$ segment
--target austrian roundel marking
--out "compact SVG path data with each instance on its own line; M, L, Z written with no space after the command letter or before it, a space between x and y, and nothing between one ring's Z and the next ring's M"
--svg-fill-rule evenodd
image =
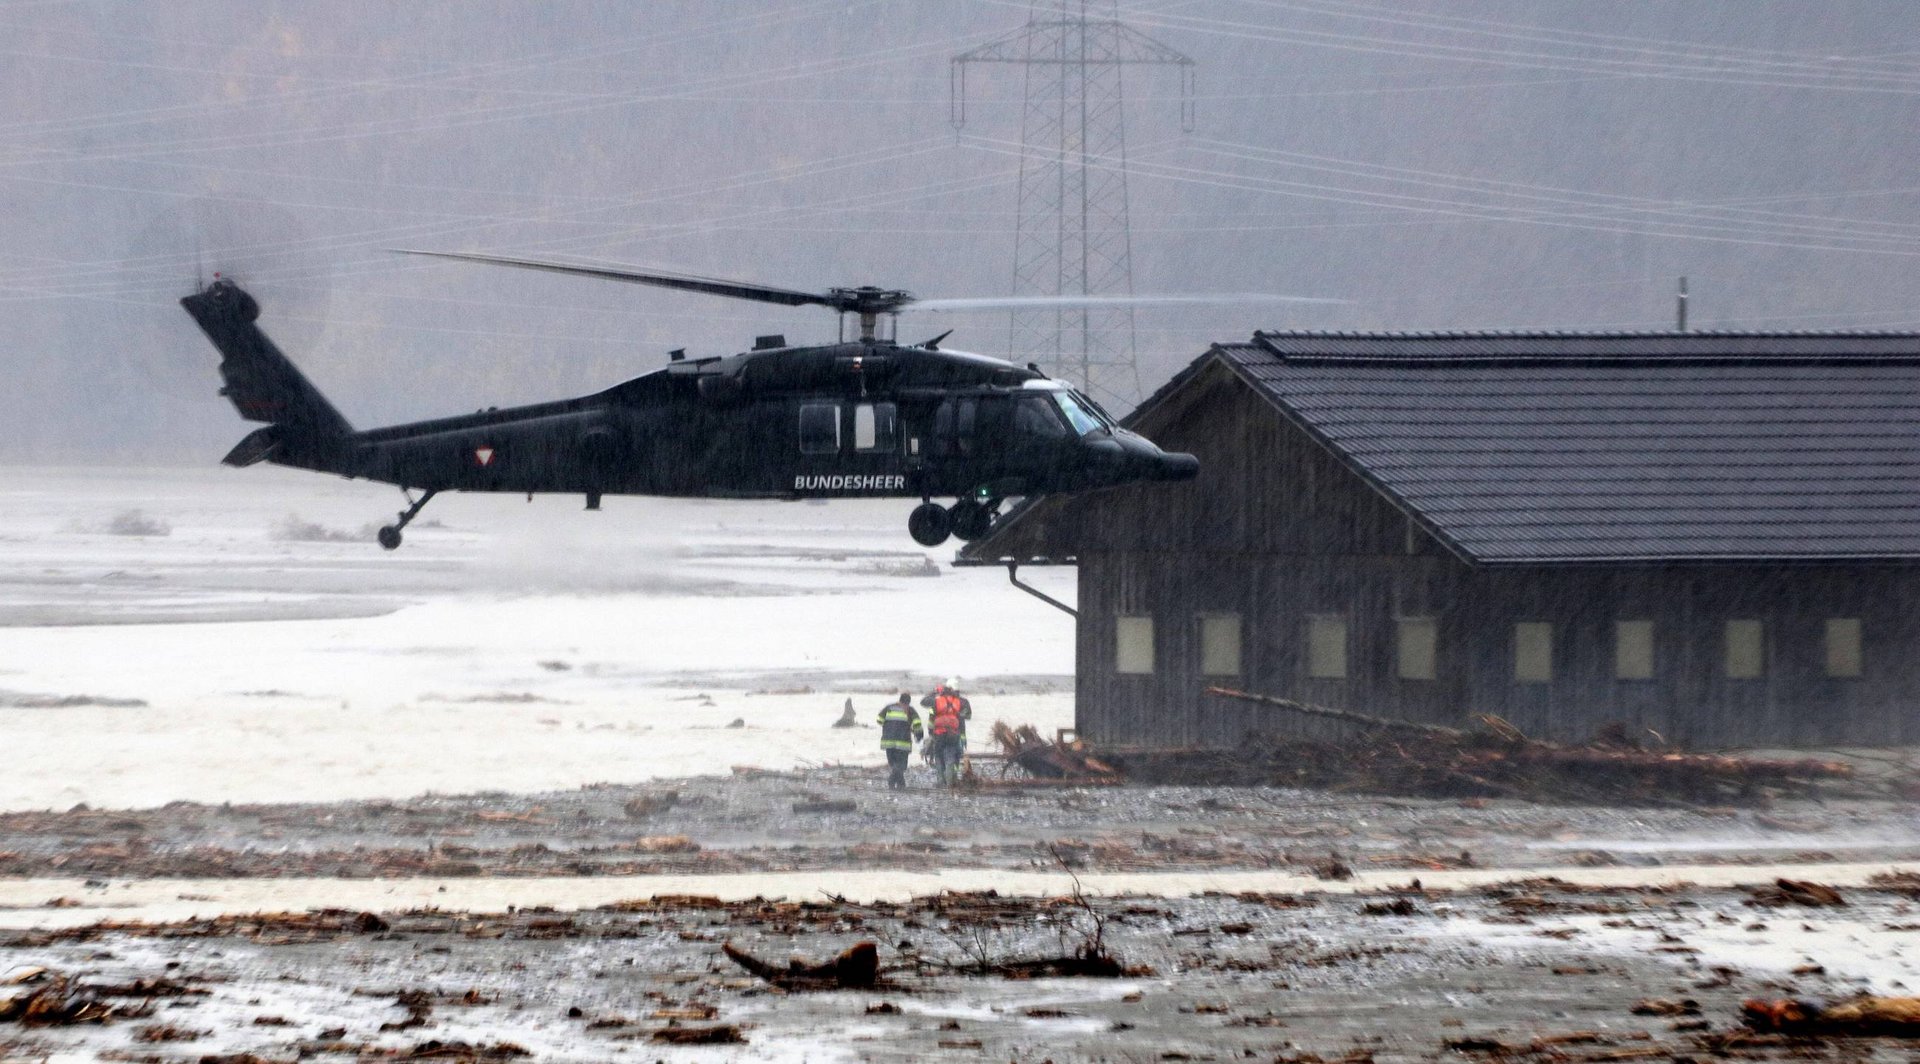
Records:
M496 455L496 449L491 446L482 446L474 449L473 454L476 464L483 468L491 465Z

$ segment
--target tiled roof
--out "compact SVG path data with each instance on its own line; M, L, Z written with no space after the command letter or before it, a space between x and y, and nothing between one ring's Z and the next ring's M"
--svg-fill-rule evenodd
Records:
M1772 559L1920 558L1920 334L1810 334L1379 334L1261 333L1251 343L1213 349L1288 416L1468 559L1483 563Z

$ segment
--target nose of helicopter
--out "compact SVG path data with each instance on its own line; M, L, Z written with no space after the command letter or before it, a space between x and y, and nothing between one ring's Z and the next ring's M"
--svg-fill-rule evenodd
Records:
M1194 455L1186 453L1162 453L1159 457L1154 479L1165 481L1184 481L1194 479L1199 471L1200 463Z
M1195 478L1201 465L1193 454L1162 451L1149 440L1123 428L1103 437L1090 439L1086 445L1089 471L1095 484L1115 484L1139 481L1185 481Z

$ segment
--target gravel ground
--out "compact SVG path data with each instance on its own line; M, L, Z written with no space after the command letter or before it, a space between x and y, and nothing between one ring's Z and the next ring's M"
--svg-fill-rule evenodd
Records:
M1052 869L1063 863L1086 870L1317 869L1334 860L1359 869L1501 868L1904 859L1920 856L1920 826L1909 803L1793 800L1764 809L1625 809L1506 801L1389 799L1273 788L1150 787L1010 789L949 794L926 789L927 771L916 764L912 790L889 792L881 768L824 768L798 773L759 772L534 795L486 794L327 804L217 805L174 803L157 809L0 814L0 876L132 877L573 875L804 870L835 867Z

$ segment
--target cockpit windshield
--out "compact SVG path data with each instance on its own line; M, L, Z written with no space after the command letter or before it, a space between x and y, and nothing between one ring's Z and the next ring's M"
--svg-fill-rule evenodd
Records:
M1112 426L1097 411L1091 400L1069 391L1061 390L1050 393L1078 434L1082 435Z
M1090 396L1076 391L1074 394L1079 401L1086 406L1097 416L1104 426L1110 429L1118 426L1118 421L1095 400Z

